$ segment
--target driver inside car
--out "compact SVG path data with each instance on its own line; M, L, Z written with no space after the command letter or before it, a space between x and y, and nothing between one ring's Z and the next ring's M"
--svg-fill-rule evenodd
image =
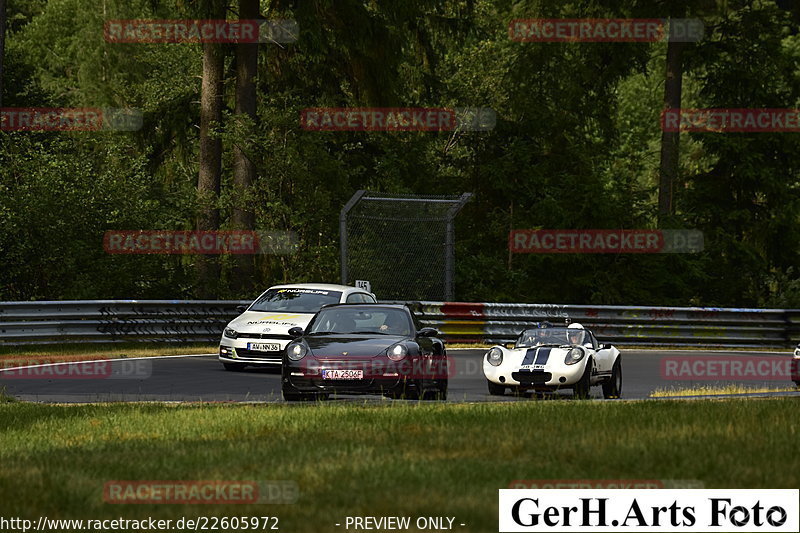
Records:
M583 328L582 324L575 323L568 326L568 340L571 345L590 345L591 343Z
M543 328L538 331L536 337L536 345L551 344L554 342L552 333L549 329Z
M383 324L379 328L380 332L395 335L408 335L409 333L407 322L403 316L398 313L387 313Z

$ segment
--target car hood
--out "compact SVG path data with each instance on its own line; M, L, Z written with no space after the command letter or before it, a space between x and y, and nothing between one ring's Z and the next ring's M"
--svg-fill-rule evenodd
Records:
M518 368L523 366L527 369L541 368L554 363L563 364L565 358L571 347L554 347L542 346L544 347L526 348L521 348L510 350L508 354L508 363Z
M363 335L331 335L329 336L308 336L304 338L313 356L319 358L334 358L373 357L381 355L388 347L407 339L407 337L391 335L372 337L367 337Z
M238 332L260 333L286 334L290 328L297 327L305 328L313 317L314 313L286 313L251 311L246 311L227 325Z

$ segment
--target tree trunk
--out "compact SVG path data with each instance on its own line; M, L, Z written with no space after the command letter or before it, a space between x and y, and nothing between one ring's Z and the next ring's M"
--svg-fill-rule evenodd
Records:
M244 137L234 146L233 155L233 182L235 202L232 215L232 225L234 229L255 230L255 217L253 202L249 193L256 176L255 166L248 155L247 142L248 138ZM258 58L258 43L238 43L236 47L236 94L235 115L242 118L256 119L256 93L255 78L257 74ZM254 273L254 257L249 255L237 255L235 259L234 280L235 288L241 291L242 297L255 286ZM239 0L239 19L252 19L259 18L259 0Z
M0 0L0 108L3 108L3 91L4 69L5 33L6 35L6 0Z
M212 128L220 126L222 119L222 102L224 55L223 45L216 43L203 43L203 65L201 95L200 130L198 191L199 209L196 227L198 231L218 230L220 223L220 212L217 204L220 190L222 147L221 139L211 137ZM220 265L215 255L200 255L197 264L197 296L204 299L218 297L219 291L218 283Z
M679 131L672 132L662 131L661 152L658 199L659 225L674 212L673 199L673 191L679 168L679 143L680 135ZM682 74L683 70L682 57L685 43L670 41L667 47L665 91L664 96L664 108L679 109L681 105L682 83Z

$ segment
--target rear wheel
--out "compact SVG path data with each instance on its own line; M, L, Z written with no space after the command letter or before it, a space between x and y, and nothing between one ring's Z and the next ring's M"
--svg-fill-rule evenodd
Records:
M590 384L592 365L592 360L590 358L587 363L583 374L579 381L573 386L573 390L574 396L578 399L586 399L589 397L591 382Z
M237 363L223 363L225 370L230 371L243 371L246 366L245 364Z
M612 368L612 375L610 379L602 385L604 399L621 398L622 383L621 356L618 356Z
M497 384L487 379L487 384L488 390L490 395L495 396L501 396L505 394L506 388L505 386Z

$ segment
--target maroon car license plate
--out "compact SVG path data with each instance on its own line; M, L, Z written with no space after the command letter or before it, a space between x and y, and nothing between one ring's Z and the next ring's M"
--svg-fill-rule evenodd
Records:
M322 370L322 379L341 380L358 380L363 379L364 374L364 370L346 370L333 369L329 370Z

